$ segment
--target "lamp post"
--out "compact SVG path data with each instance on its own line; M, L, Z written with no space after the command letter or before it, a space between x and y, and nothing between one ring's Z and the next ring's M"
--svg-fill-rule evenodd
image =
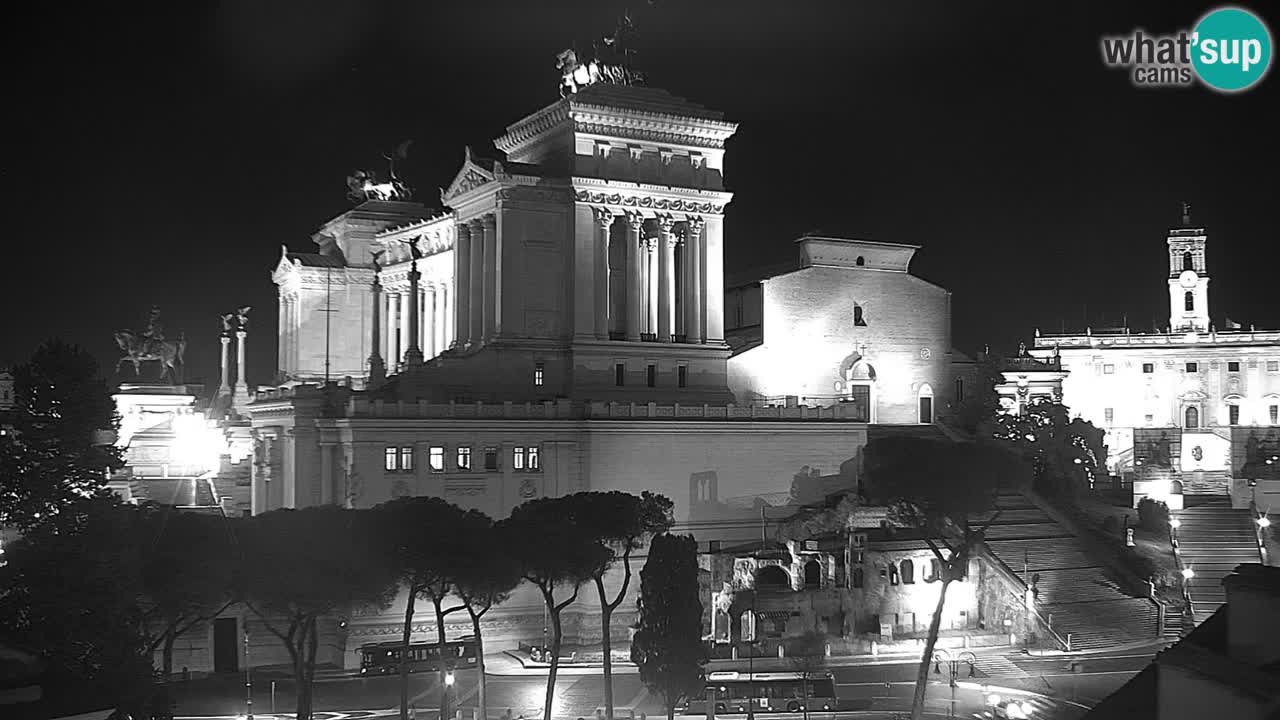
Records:
M974 653L967 651L960 653L954 657L945 649L940 649L934 653L933 660L935 664L934 673L940 675L943 662L947 664L949 675L949 683L951 690L951 700L949 716L954 717L955 709L955 693L957 686L957 679L961 662L969 665L969 677L973 677L976 658Z
M250 654L250 636L246 625L244 636L245 674L246 680L246 720L253 720L254 716L253 712L252 685Z
M1171 545L1176 549L1178 546L1178 530L1182 524L1179 518L1174 517L1170 519L1169 523L1171 538Z
M449 694L454 687L455 681L455 675L452 668L447 668L444 681L445 685L443 693L443 709L440 720L446 720L448 714L451 709Z

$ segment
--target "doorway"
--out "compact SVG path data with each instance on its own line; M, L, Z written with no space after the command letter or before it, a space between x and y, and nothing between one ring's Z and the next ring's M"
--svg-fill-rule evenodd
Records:
M238 672L239 638L237 618L218 618L214 621L213 644L213 666L214 672Z
M922 424L931 424L933 419L932 410L932 397L919 397L919 422Z

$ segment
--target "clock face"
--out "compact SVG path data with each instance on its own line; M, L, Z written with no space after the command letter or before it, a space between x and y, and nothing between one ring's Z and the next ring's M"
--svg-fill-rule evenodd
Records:
M1179 277L1179 282L1182 287L1187 288L1194 288L1198 281L1198 276L1193 270L1184 270Z
M926 360L930 359L932 355L931 350L927 347L925 347L920 349L920 357Z

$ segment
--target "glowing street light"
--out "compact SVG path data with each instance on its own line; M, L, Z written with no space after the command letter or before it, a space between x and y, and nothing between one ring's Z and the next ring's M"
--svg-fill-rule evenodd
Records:
M1181 573L1184 579L1188 580L1193 578L1195 574L1192 568L1188 566L1181 571Z
M1257 518L1256 522L1259 527L1265 529L1271 525L1269 518L1265 515Z
M1176 529L1180 528L1181 524L1181 520L1175 517L1171 519L1169 523L1171 528L1176 530Z
M446 673L445 682L446 686L453 686L455 682L455 677L454 672L450 671Z

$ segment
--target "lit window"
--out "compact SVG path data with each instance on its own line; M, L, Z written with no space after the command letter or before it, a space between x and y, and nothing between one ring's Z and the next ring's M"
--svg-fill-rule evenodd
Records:
M1229 425L1239 425L1240 415L1240 406L1233 404L1228 406Z
M387 471L396 471L398 468L398 449L395 447L387 447L385 451L384 469Z
M402 471L413 471L413 447L402 447L400 450L400 465L399 469Z
M471 460L471 448L467 446L460 446L457 450L456 463L458 470L470 470L472 465Z
M535 364L534 375L534 386L542 386L544 383L544 364L540 362Z
M622 387L625 383L625 364L621 363L615 363L615 386Z
M854 304L854 325L864 327L868 324L865 321L863 308L860 305Z
M525 456L526 449L523 447L515 447L513 450L513 469L518 471L525 470Z
M683 388L687 387L688 367L683 365L677 367L677 384L679 388Z
M655 387L656 383L656 365L649 364L646 369L646 381L648 387Z
M429 464L431 472L443 472L445 468L445 448L442 446L432 446L429 450Z
M1240 361L1228 361L1227 366L1228 372L1240 372Z
M1269 405L1269 423L1272 425L1280 424L1280 406L1274 405Z
M891 565L888 570L888 578L891 585L899 585L899 577L898 570L896 566Z
M1114 408L1105 408L1104 413L1105 423L1109 425L1113 423L1114 417Z
M1190 373L1194 373L1198 372L1198 363L1194 362L1187 362L1185 365L1185 372Z
M1150 374L1154 373L1154 363L1142 363L1142 372L1145 374Z
M484 453L484 464L485 470L492 471L498 469L498 448L490 446L485 448Z
M1104 374L1113 374L1115 369L1114 364L1105 364L1103 367Z
M526 449L527 469L532 472L537 472L541 470L540 461L540 448L537 446L531 446Z
M1147 414L1144 416L1144 420L1147 425L1152 425L1155 417L1151 414Z

